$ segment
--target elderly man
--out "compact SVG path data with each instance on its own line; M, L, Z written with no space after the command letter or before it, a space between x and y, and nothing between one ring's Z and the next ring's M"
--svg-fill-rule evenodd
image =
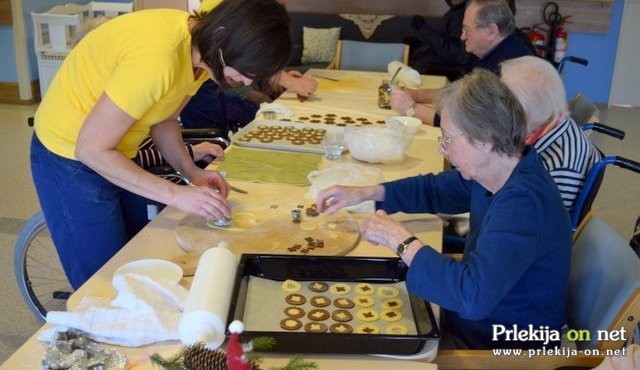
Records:
M490 70L495 73L500 63L509 59L532 54L532 51L523 39L516 33L515 21L512 13L507 3L503 0L472 0L468 4L464 15L461 38L465 45L465 51L479 57L474 66ZM435 116L435 111L432 106L420 103L430 103L440 90L426 89L419 90L401 89L391 93L391 106L396 112L421 119L425 123L438 125L438 120Z
M564 87L560 77L553 66L541 58L529 56L504 61L501 65L501 79L514 93L522 105L527 115L527 135L525 142L537 151L545 167L554 180L560 191L565 207L571 212L575 199L582 190L587 173L600 158L598 151L569 115Z

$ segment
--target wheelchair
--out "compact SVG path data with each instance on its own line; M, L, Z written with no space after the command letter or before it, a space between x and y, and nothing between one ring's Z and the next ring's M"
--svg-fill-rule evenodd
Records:
M29 309L41 323L45 323L47 311L66 311L66 301L74 291L65 274L56 249L48 229L43 213L39 211L28 220L19 233L14 249L13 264L16 281L20 292ZM225 148L229 145L229 141L222 137L218 129L182 129L184 143L195 144L204 141L209 141L217 144ZM187 184L188 180L167 165L155 166L145 169L156 175L181 184ZM149 220L153 219L157 213L161 211L166 205L151 201L147 205L147 212ZM33 127L33 118L28 118L28 125ZM195 163L203 169L207 163Z

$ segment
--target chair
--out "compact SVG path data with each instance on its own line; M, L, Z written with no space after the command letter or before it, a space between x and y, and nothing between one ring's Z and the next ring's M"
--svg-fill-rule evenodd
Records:
M573 247L571 272L569 282L569 294L567 312L569 328L587 330L591 335L590 340L583 340L576 343L579 350L594 349L601 351L621 348L625 341L607 339L598 340L597 332L604 329L609 333L615 330L619 331L624 327L627 340L640 320L640 259L623 239L601 219L597 217L590 217L575 239Z
M574 238L567 305L568 325L570 329L588 330L590 334L589 340L576 341L577 350L599 350L600 355L585 356L583 351L572 357L535 355L531 357L525 356L496 356L492 350L440 350L434 361L440 369L496 369L500 368L521 369L551 369L566 366L587 366L591 368L600 363L607 350L622 348L625 342L604 337L599 340L597 331L604 330L608 333L624 328L627 340L640 320L640 261L628 244L600 218L587 216Z
M401 43L381 43L346 40L338 40L335 60L330 66L335 69L377 71L387 72L387 68L389 63L396 60L402 61L404 64L408 64L409 54L409 45Z

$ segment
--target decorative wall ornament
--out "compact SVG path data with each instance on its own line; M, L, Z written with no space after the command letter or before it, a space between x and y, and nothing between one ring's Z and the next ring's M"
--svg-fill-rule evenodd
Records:
M359 28L365 39L369 39L373 34L378 26L384 21L394 17L393 15L380 15L358 14L339 14L343 18L349 20L356 24Z

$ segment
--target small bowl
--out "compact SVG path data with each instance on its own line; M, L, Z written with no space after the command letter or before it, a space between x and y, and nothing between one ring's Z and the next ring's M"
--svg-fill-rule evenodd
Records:
M399 128L403 130L407 134L411 135L415 134L422 124L422 121L418 118L406 116L393 116L387 120L389 127L394 128Z
M122 274L129 273L142 275L150 278L156 281L167 281L178 282L183 276L183 271L181 267L172 262L160 259L143 259L130 262L119 267L114 273L114 277Z

